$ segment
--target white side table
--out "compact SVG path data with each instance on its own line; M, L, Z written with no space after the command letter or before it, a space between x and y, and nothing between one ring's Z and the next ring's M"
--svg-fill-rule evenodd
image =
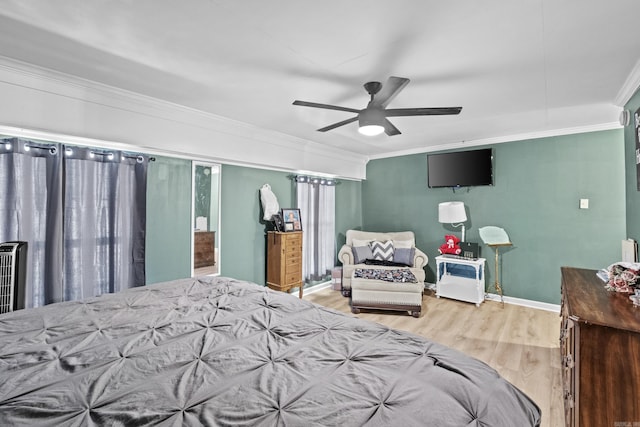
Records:
M437 298L444 297L474 303L479 307L484 300L485 294L485 280L484 267L486 260L483 258L473 259L469 259L458 257L450 257L441 255L436 257L437 272L436 291Z

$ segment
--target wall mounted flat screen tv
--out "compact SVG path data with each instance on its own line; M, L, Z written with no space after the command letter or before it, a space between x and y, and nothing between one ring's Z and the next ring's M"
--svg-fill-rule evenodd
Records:
M492 149L480 149L446 153L427 154L428 172L428 188L447 187L455 187L476 186L493 185L493 158Z

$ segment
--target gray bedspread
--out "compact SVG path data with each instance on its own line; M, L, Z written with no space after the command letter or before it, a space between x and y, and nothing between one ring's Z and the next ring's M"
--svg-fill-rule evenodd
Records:
M184 279L75 302L68 302L0 315L0 426L37 425L66 426L116 425L315 426L531 426L540 424L539 407L486 364L424 338L345 315L251 283L225 278Z

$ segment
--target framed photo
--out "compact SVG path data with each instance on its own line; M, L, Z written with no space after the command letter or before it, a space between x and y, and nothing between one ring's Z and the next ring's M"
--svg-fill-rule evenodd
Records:
M284 223L282 217L280 213L277 213L272 216L272 220L274 227L275 231L281 232L284 231Z
M285 226L285 231L302 231L301 218L300 209L294 208L282 208L282 216Z

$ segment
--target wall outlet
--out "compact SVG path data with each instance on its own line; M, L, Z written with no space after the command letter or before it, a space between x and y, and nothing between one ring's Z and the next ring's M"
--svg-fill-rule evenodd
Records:
M588 209L589 207L589 199L580 199L580 209Z

